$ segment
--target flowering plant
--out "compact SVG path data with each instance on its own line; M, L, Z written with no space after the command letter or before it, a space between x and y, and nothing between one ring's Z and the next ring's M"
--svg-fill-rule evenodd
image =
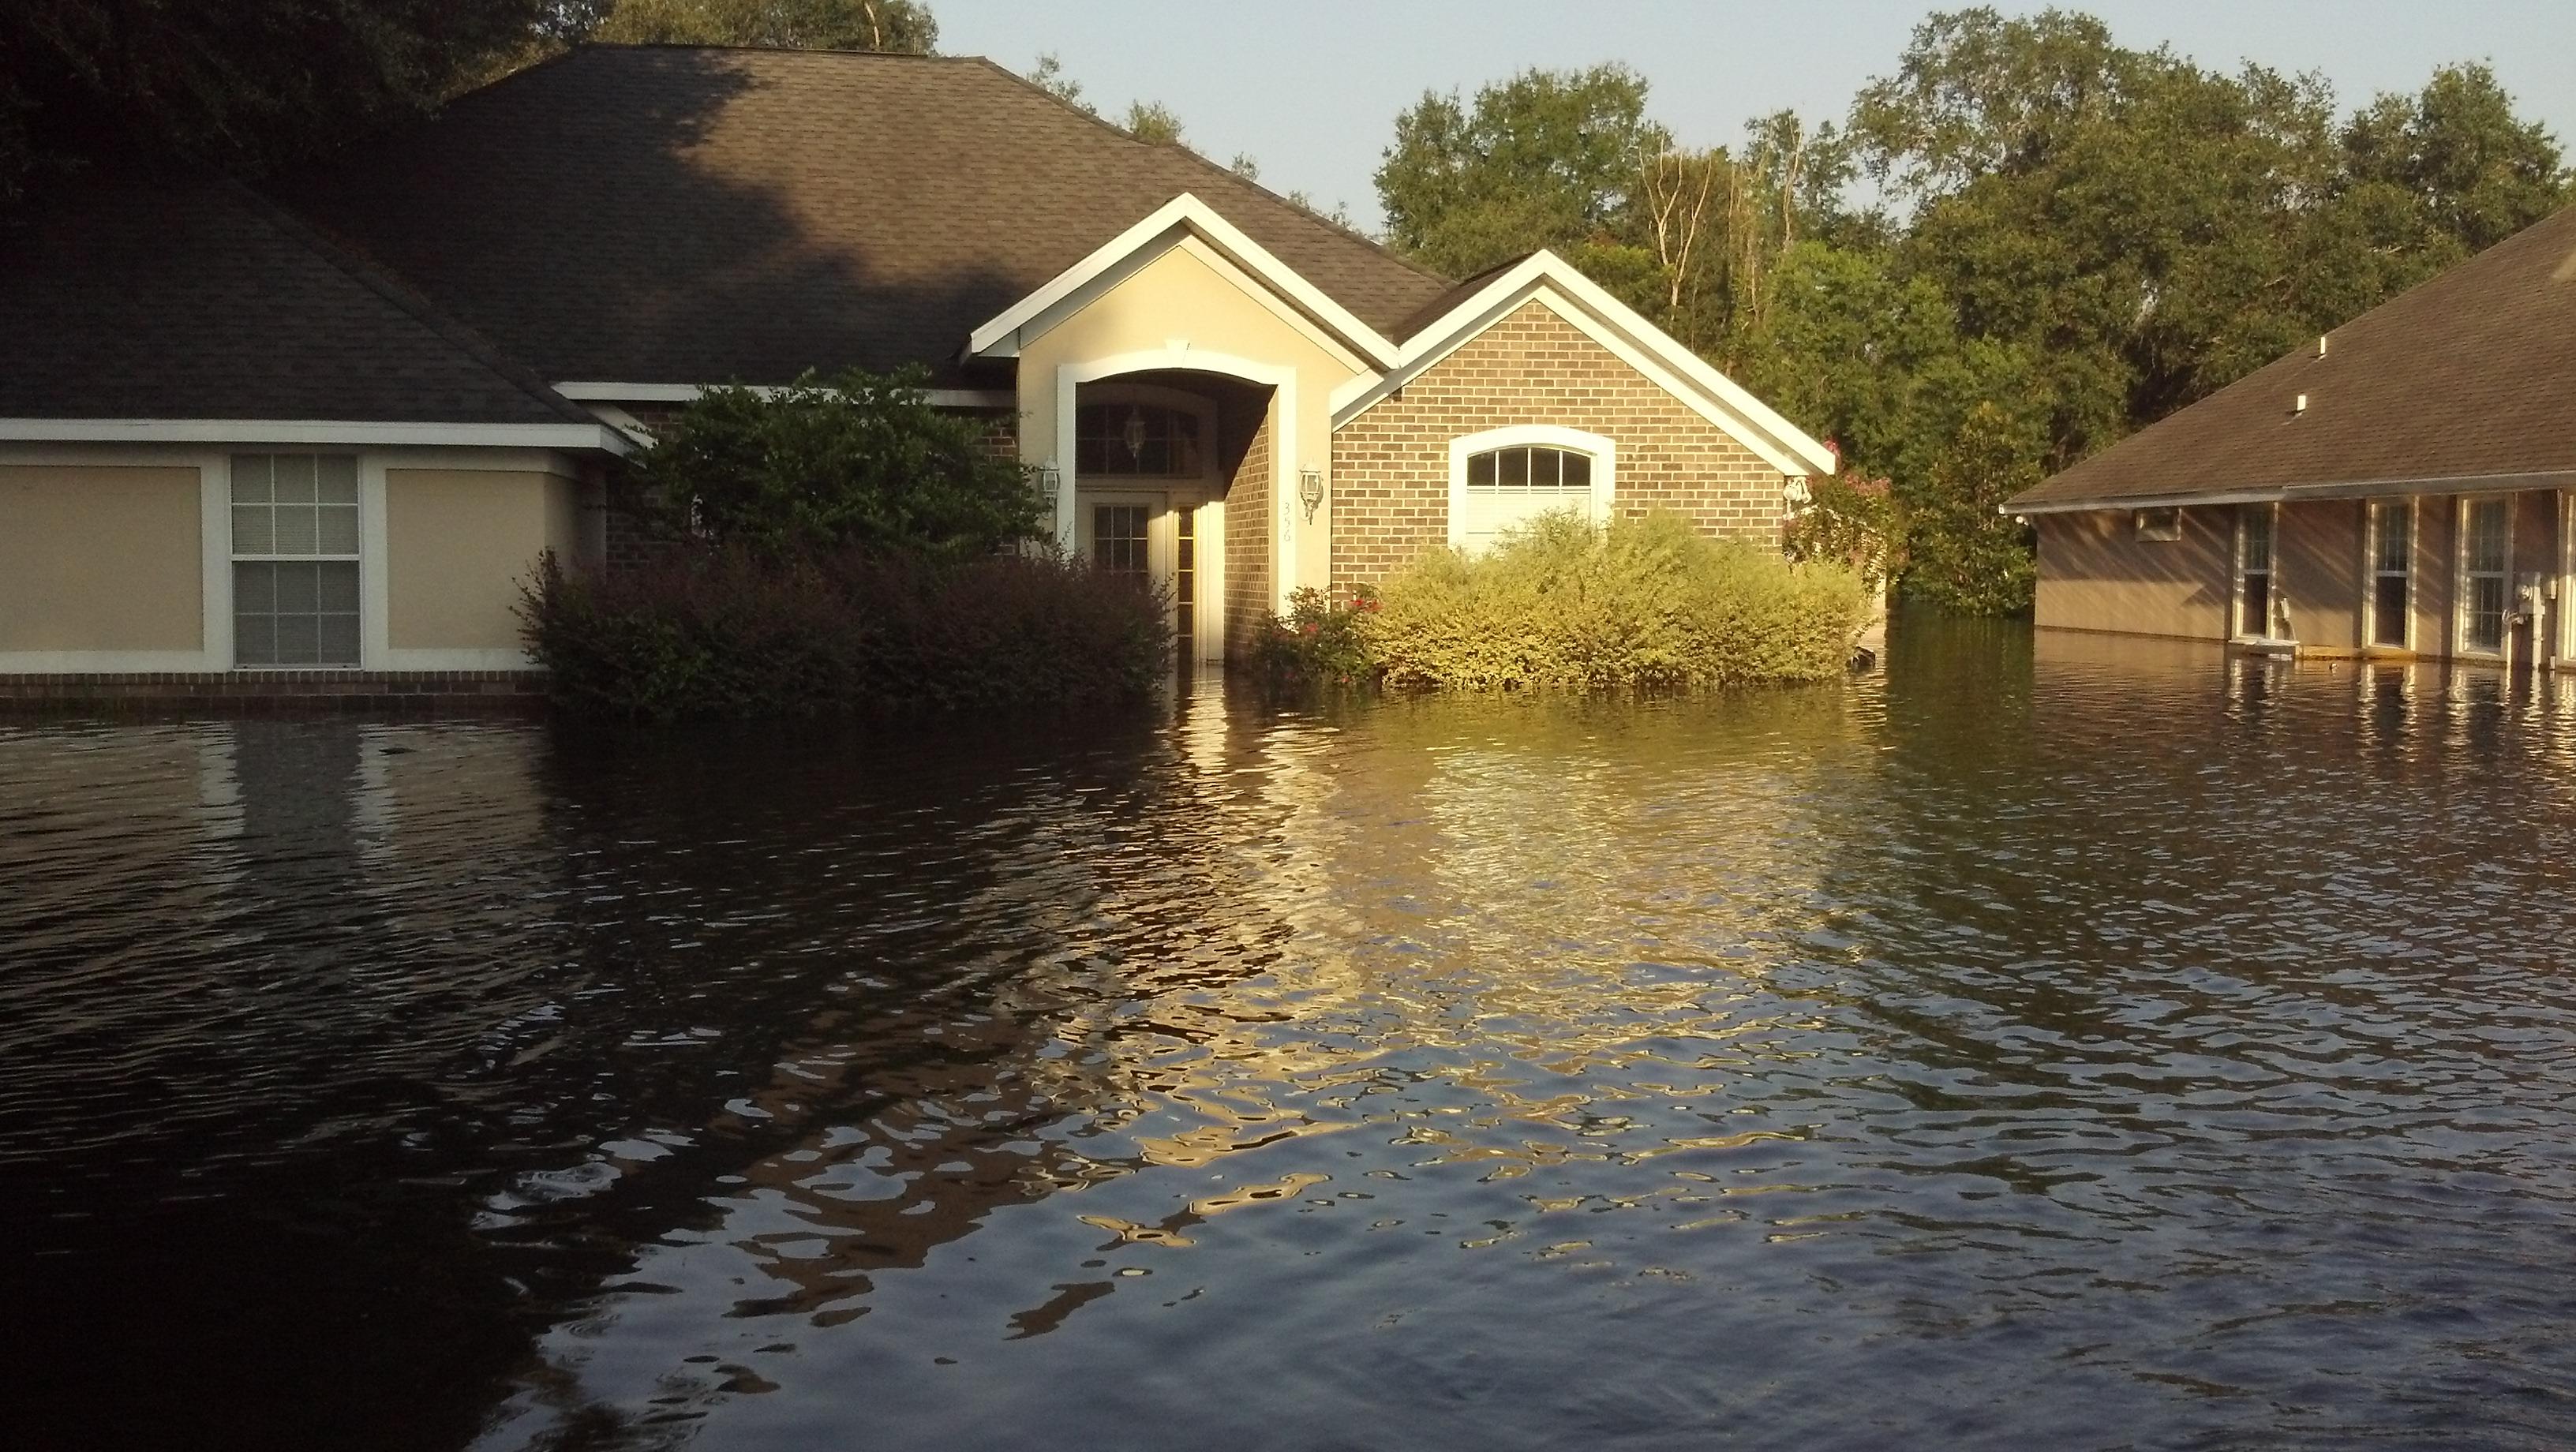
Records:
M1344 598L1329 597L1310 586L1292 592L1287 616L1272 615L1256 655L1267 677L1273 684L1355 686L1374 683L1379 673L1368 626L1380 608L1376 590L1363 584Z

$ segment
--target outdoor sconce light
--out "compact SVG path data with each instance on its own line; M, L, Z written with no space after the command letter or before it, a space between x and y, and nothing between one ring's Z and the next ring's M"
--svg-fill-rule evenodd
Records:
M1051 503L1060 495L1063 476L1057 461L1050 459L1035 469L1035 481L1041 498Z
M1323 499L1324 492L1323 477L1320 469L1301 469L1298 496L1305 512L1306 520L1311 524Z

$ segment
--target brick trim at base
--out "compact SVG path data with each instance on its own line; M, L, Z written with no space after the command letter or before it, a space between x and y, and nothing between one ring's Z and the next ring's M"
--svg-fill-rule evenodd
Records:
M402 712L468 713L525 712L544 707L545 674L534 671L461 671L373 672L284 670L255 672L0 674L0 711L88 706L182 707L229 711Z

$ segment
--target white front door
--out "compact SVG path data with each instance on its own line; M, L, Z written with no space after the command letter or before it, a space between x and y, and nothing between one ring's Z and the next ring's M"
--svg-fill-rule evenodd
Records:
M1077 526L1082 556L1097 570L1134 578L1140 585L1161 588L1170 600L1179 661L1185 664L1223 659L1222 579L1223 506L1163 491L1085 490L1078 497Z

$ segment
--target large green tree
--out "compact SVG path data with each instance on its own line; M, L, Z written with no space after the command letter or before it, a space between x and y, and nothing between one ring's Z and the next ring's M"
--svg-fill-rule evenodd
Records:
M0 208L53 178L139 159L179 158L250 175L336 143L354 131L427 109L558 16L547 0L12 0L0 6Z
M927 5L915 0L606 0L590 39L630 43L755 46L927 54L935 48L939 28Z

